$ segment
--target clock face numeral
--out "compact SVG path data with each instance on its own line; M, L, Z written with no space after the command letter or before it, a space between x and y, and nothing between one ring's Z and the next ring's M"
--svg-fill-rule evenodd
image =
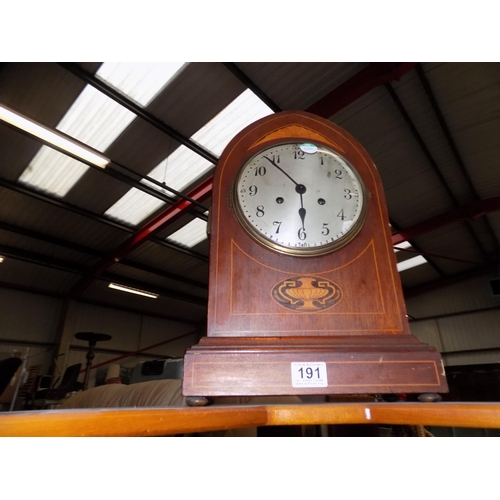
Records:
M268 148L255 155L241 168L235 183L236 213L246 230L262 243L280 251L288 251L295 255L315 255L335 249L359 231L364 218L366 198L361 180L353 167L337 153L320 146L312 152L301 151L299 143L285 143Z

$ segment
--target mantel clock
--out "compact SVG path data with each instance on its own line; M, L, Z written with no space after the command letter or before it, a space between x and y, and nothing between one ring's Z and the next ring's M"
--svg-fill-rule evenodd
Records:
M182 393L188 397L232 396L447 392L442 361L436 349L422 343L410 333L399 276L397 270L384 194L379 175L369 156L357 141L341 128L322 118L303 112L282 112L259 120L240 132L227 146L216 167L210 223L211 246L207 336L186 352Z

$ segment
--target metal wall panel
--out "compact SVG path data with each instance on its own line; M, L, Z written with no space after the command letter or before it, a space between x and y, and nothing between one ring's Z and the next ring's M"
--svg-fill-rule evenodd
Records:
M439 329L436 321L432 320L427 321L410 322L410 329L412 334L416 336L419 340L436 348L441 352L443 351L440 335Z
M49 342L53 342L55 339L60 313L61 304L58 299L31 294L18 291L0 288L0 338L7 339L14 339L26 341Z
M78 332L89 331L105 333L113 336L110 341L98 343L97 347L130 351L138 349L142 318L137 314L114 310L88 304L78 303L72 303L68 311L65 329L69 334L66 338L71 339L70 343L75 345L88 346L87 342L78 340L73 337Z
M500 298L494 298L490 290L489 279L499 278L496 274L485 275L449 286L445 288L441 288L428 292L424 294L409 298L406 302L408 314L416 318L422 318L479 309L496 306L500 306Z
M469 350L486 349L500 347L500 310L495 310L474 314L455 316L438 320L439 328L441 335L444 352L450 352Z
M490 289L489 280L498 276L492 275L486 275L444 288L429 292L427 294L410 298L407 302L407 309L409 314L416 318L433 317L426 321L410 322L411 331L423 341L437 347L443 354L445 365L476 364L498 362L500 359L500 298L493 297ZM480 311L492 307L496 309Z
M142 324L142 328L140 340L140 348L142 348L173 338L192 332L193 334L168 343L162 346L156 347L147 353L152 354L166 355L177 357L182 357L187 349L197 342L198 338L197 329L191 325L187 325L179 323L162 320L158 318L149 317L145 316Z
M445 354L443 358L445 366L451 366L470 365L483 364L500 363L500 347L498 350L484 351L480 352L468 353L463 353Z

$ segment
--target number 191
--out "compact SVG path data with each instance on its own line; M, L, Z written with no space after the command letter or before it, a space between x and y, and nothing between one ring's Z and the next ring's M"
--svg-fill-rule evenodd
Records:
M308 379L312 379L314 375L315 372L319 380L320 376L319 368L314 369L314 371L311 367L307 367L306 369L301 368L297 371L300 373L301 379L307 378Z

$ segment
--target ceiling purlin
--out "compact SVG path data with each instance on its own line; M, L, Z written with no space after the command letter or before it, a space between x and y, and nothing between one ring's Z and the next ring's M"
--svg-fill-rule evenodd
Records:
M344 107L376 86L381 85L393 79L398 79L417 63L373 63L346 82L341 85L341 92L336 88L315 104L306 110L327 118L339 109L332 112L332 103L342 102ZM115 262L126 256L130 251L149 239L152 235L149 228L153 222L155 228L154 234L166 228L174 219L170 216L173 207L168 207L165 211L161 212L156 218L137 231L136 235L131 238L90 270L87 274L87 278L83 279L75 288L73 292L76 296L92 283L93 276L97 276L111 266ZM202 192L205 199L211 196L213 177L210 177L187 194L194 199ZM94 77L72 64L68 69L76 74L82 74L86 81L96 83ZM190 207L189 203L184 203L184 207L176 214L176 219L188 211ZM153 124L158 123L163 123L148 114L144 117ZM115 96L119 102L128 100L120 94ZM136 105L129 100L130 108L135 112ZM117 93L112 89L107 89L111 93ZM341 99L344 92L346 99ZM100 81L96 81L101 86Z
M175 199L139 181L144 180L145 180L184 199L188 199L185 195L151 177L141 174L109 157L110 163L106 168L99 167L84 158L72 153L30 133L2 121L2 124L45 145L90 167L96 171L109 176L128 185L159 199L168 205L172 205L175 201ZM206 209L202 205L197 203L196 200L189 200L194 205L191 209L194 216L206 221L207 217L203 213ZM68 140L82 144L86 149L90 149L98 155L100 152L57 130L58 135L68 138ZM137 180L124 173L111 168L111 163L126 171L138 177L140 179ZM202 212L194 210L195 205L203 210Z
M26 250L5 245L0 245L0 252L4 255L14 259L75 274L85 274L86 268L76 263ZM102 274L97 278L107 282L114 282L135 288L145 289L163 296L204 306L206 305L206 299L197 296L191 295L137 280L119 275L108 273L100 273ZM70 295L69 299L75 299L76 297Z
M389 94L393 100L397 108L410 129L417 142L422 150L433 170L439 179L442 186L448 195L455 207L459 207L460 205L456 197L450 188L437 164L405 108L389 82L385 86ZM489 257L468 221L463 221L470 235L486 261L488 261Z
M466 182L472 196L476 200L480 200L480 197L474 185L454 139L438 104L429 82L424 72L420 63L416 67L418 77L425 91L440 125L444 135L451 149L461 173ZM488 218L485 218L485 223L491 238L495 245L497 253L500 251L500 245Z
M426 258L427 262L443 279L446 275L442 270L432 259ZM424 253L420 247L408 238L409 239L403 240L397 242L400 243L403 241L410 241L412 247L416 250L418 254L423 255ZM393 229L399 232L400 230L399 226L394 221L390 219L390 223ZM394 236L393 239L393 245L395 244L394 241Z
M73 74L123 106L134 114L147 122L204 158L215 165L219 159L213 154L195 142L190 140L162 121L157 118L141 106L137 104L123 94L107 84L75 63L57 63L61 66Z
M432 217L403 229L398 229L393 225L396 230L392 235L392 241L393 245L409 240L459 221L474 220L492 212L500 210L500 195L489 199L473 201Z
M135 230L130 227L69 203L42 193L23 185L4 179L0 178L0 186L5 188L33 198L43 202L71 212L94 221L107 225L131 234L135 234ZM158 244L202 261L208 262L208 257L199 253L183 247L175 243L154 237L150 240Z
M249 89L276 113L283 110L258 86L239 68L236 64L231 62L221 63L235 76Z
M86 298L75 299L75 302L83 303L111 309L114 309L131 313L139 314L182 323L195 325L198 326L198 322L180 317L158 313L153 311L148 311L127 306L123 306L116 304L99 300ZM48 290L1 281L0 282L0 288L16 290L39 295L47 296L59 299L66 299L65 295L61 293Z
M78 244L64 240L28 229L0 221L0 229L19 234L41 241L80 252L85 254L103 258L104 256L100 251ZM164 277L171 280L181 282L190 285L205 289L208 288L206 284L156 268L124 259L120 261L120 264L160 276Z
M160 231L168 224L178 219L188 211L191 206L191 202L181 199L156 217L136 232L132 236L89 269L87 271L78 284L74 287L70 293L70 297L77 297L87 289L91 285L92 281L100 276L109 268L143 243L151 238ZM212 184L212 177L197 188L188 193L189 197L201 202L211 196Z

